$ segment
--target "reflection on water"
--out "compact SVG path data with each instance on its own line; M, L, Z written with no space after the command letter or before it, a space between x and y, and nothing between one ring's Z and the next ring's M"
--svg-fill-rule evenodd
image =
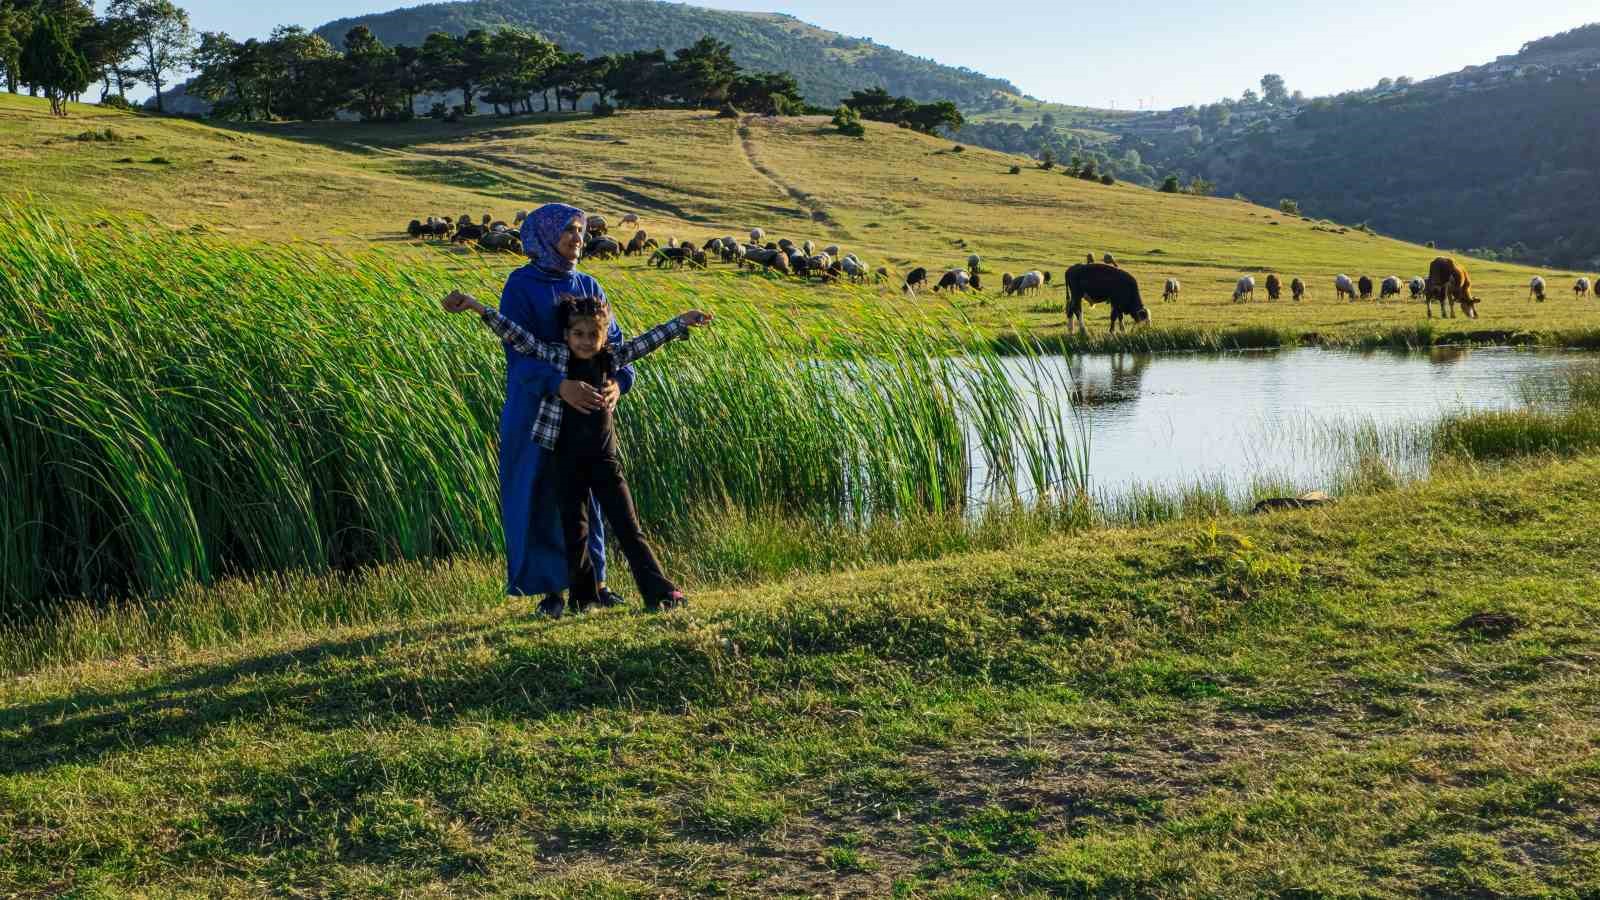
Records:
M1117 501L1137 488L1177 488L1203 483L1230 485L1239 497L1267 485L1305 489L1329 487L1329 479L1363 455L1379 454L1398 475L1422 475L1427 467L1427 428L1447 413L1471 408L1516 407L1527 402L1526 386L1591 355L1553 351L1441 348L1422 353L1328 351L1309 349L1199 356L1131 354L1016 361L1019 374L1030 364L1051 369L1068 389L1076 410L1089 426L1089 488L1102 499ZM974 473L974 484L983 484L982 471Z

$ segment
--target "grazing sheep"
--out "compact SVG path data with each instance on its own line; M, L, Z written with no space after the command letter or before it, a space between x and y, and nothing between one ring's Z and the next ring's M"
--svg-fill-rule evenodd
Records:
M1296 303L1303 299L1305 292L1305 284L1298 276L1292 279L1290 287L1292 298Z
M836 277L837 273L834 269L834 259L825 253L816 253L806 258L805 274L815 274L823 280L831 280Z
M874 273L874 281L880 283L888 279L890 273L887 267L879 266Z
M583 256L595 259L606 259L621 255L624 247L616 240L607 236L597 236L591 235L585 245Z
M822 252L836 259L841 257L841 248L835 244L822 248Z
M942 290L957 290L966 291L970 282L970 274L964 269L951 269L944 274L934 289L935 293Z
M1336 294L1338 299L1342 299L1348 296L1351 301L1355 300L1357 295L1355 285L1347 274L1338 274L1335 279Z
M1426 282L1424 278L1417 276L1410 279L1408 285L1410 292L1410 299L1414 300L1423 295L1426 289Z
M745 252L743 246L730 238L723 238L720 254L722 261L728 263L739 263L743 258Z
M1089 252L1086 257L1086 265L1092 265L1096 264L1096 262L1092 252Z
M812 241L808 239L801 246L802 252L809 257L815 255L815 249Z
M608 231L608 225L606 220L603 216L597 215L590 215L586 221L586 227L587 233L591 236L597 237L606 235Z
M751 229L749 233L750 239L750 243L758 245L762 244L764 240L764 232L761 228L757 227Z
M1374 283L1370 276L1363 275L1358 280L1357 284L1359 289L1360 299L1371 299L1373 293Z
M1253 302L1253 294L1255 286L1255 279L1251 276L1243 276L1237 281L1235 290L1232 299L1235 303L1246 301Z
M520 210L514 214L514 225L520 227L523 222L525 221L528 216L528 212Z
M1574 284L1574 289L1575 295L1579 298L1585 297L1589 294L1590 288L1590 280L1584 277L1579 277Z
M1165 283L1164 290L1162 298L1163 302L1176 301L1181 291L1181 285L1178 279L1174 278L1166 278Z
M1122 317L1130 317L1137 323L1149 323L1150 315L1142 300L1138 284L1133 275L1111 264L1077 264L1068 269L1065 276L1069 297L1067 312L1068 331L1075 319L1081 332L1087 334L1082 315L1082 306L1085 299L1091 304L1099 302L1111 302L1111 332L1127 329Z
M412 219L407 227L407 233L410 238L417 239L423 234L423 224L420 220Z
M478 241L480 248L493 252L522 253L522 246L518 234L506 229L501 230L491 230L480 237Z
M1020 295L1037 292L1043 284L1043 274L1035 269L1014 277L1006 287L1004 293L1008 295Z
M1545 282L1543 278L1539 276L1534 276L1530 281L1530 299L1536 299L1542 303L1545 299Z
M1014 279L1011 273L1007 272L1002 274L1002 293L1005 294L1009 293L1009 289L1011 284Z
M478 240L489 231L486 227L474 224L469 221L456 229L452 238L452 243L465 243Z
M631 256L643 253L645 248L645 244L648 239L646 232L641 229L637 230L624 249L624 256Z
M914 293L920 288L926 285L928 277L927 271L925 267L916 267L907 276L904 283L904 290L908 293Z
M1388 298L1392 296L1398 297L1401 293L1402 289L1402 284L1399 276L1392 275L1387 277L1382 281L1380 289L1380 300Z
M619 220L618 227L637 226L639 223L639 217L634 213L630 212L621 216Z
M1269 274L1265 281L1265 285L1268 295L1269 301L1276 301L1280 299L1281 295L1281 282L1276 274Z
M790 270L789 258L783 251L757 246L745 246L741 261L741 265L747 262L752 266L759 265L766 271L775 269L784 274L788 274Z
M981 257L977 254L974 253L969 255L967 259L967 266L970 271L975 273L979 269L981 262Z
M867 275L867 269L859 260L852 256L846 256L839 261L842 271L854 282L863 282Z
M1119 267L1117 262L1109 252L1102 255L1102 264L1108 265L1115 268Z
M1477 300L1471 296L1471 281L1464 267L1449 257L1438 257L1430 265L1425 294L1429 317L1432 318L1432 301L1437 300L1440 305L1441 317L1446 317L1446 301L1450 304L1449 316L1453 318L1455 305L1459 303L1469 318L1477 318Z
M658 268L663 268L669 264L679 267L689 265L704 268L706 264L706 256L704 252L687 245L674 247L658 248L651 257L650 263Z
M1050 270L1045 270L1043 274L1044 274L1044 282L1047 286L1051 284L1052 274Z

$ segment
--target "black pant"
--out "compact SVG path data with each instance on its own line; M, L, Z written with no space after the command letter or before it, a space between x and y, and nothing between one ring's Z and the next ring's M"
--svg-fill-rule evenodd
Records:
M610 534L623 551L641 594L647 602L660 600L677 589L666 577L655 555L644 537L619 458L614 453L582 454L559 447L554 456L554 473L560 487L561 517L566 548L572 605L580 609L598 600L598 582L595 565L588 548L590 531L588 498L592 493L605 517Z

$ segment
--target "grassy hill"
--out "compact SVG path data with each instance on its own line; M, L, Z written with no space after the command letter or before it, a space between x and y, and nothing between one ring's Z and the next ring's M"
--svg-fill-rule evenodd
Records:
M560 198L600 213L637 212L649 233L698 241L759 226L774 235L845 245L874 267L942 269L979 252L992 276L989 291L959 298L964 312L989 334L1023 328L1045 337L1062 334L1062 293L1025 298L999 298L994 275L1037 268L1060 272L1088 252L1109 252L1141 279L1158 327L1122 347L1216 346L1223 332L1247 332L1273 344L1313 334L1330 341L1381 341L1398 328L1404 341L1474 333L1492 341L1520 333L1570 333L1595 326L1600 308L1572 298L1573 273L1467 260L1484 301L1482 319L1435 322L1431 333L1406 332L1424 321L1420 304L1332 303L1334 274L1424 274L1433 250L1231 200L1162 194L1130 186L1090 184L1036 168L1023 158L971 147L957 154L949 142L869 122L866 140L844 139L818 118L727 120L696 112L639 112L602 120L574 115L548 119L391 126L330 123L245 127L216 125L75 106L70 120L52 120L43 101L0 95L0 194L30 194L71 218L91 222L109 213L142 212L167 229L200 229L240 240L312 240L347 247L379 246L509 271L517 260L423 246L401 233L412 217L487 213L509 220L515 211ZM1303 278L1310 286L1309 304L1232 304L1232 287L1241 272ZM808 307L848 301L837 289L789 284L781 288ZM1528 303L1527 279L1538 270L1552 285L1551 303ZM1161 305L1159 285L1171 276L1185 285L1181 303ZM642 261L594 262L597 273L638 269ZM659 277L694 281L694 273Z
M986 97L995 90L1017 92L1011 83L966 69L947 66L872 42L822 29L784 14L736 12L647 0L474 0L466 2L428 4L377 14L340 19L318 28L317 32L337 46L350 28L364 23L385 43L420 46L427 34L438 30L459 35L469 30L515 26L538 32L566 49L593 55L662 48L670 53L708 35L732 45L734 59L743 68L758 71L787 71L795 76L805 97L814 104L831 107L853 90L878 87L923 101L950 99L964 105Z

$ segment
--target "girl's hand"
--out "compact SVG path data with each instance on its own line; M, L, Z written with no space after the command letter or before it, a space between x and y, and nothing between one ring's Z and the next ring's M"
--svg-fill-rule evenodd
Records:
M690 310L680 315L679 320L685 325L693 327L700 327L711 323L713 319L713 315L699 310Z
M480 311L484 308L471 296L459 291L454 291L443 299L442 304L443 309L452 313L459 313L469 310Z

